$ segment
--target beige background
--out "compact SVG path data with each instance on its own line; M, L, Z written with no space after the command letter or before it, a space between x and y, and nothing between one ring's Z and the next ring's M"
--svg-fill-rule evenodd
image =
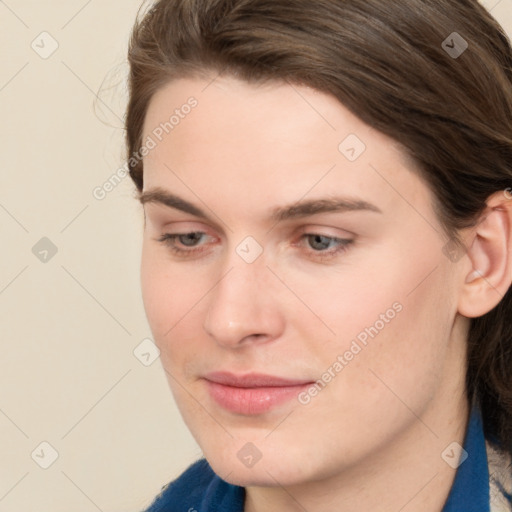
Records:
M172 399L159 359L147 366L134 355L143 340L151 337L141 299L139 277L142 211L133 197L134 187L127 177L100 201L92 194L125 164L122 123L125 106L125 57L129 32L141 0L54 0L42 1L0 0L0 37L2 60L0 68L1 159L0 182L0 226L2 253L0 269L0 512L135 512L143 509L167 482L179 474L202 453L184 425ZM485 0L485 4L512 35L512 0ZM58 249L54 256L47 241L39 242L44 236Z

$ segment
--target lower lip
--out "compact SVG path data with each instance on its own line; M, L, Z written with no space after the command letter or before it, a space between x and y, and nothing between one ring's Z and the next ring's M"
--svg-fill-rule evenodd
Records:
M247 415L257 415L268 411L274 407L295 398L302 392L312 385L312 383L308 383L301 385L270 387L242 388L229 386L206 380L210 395L219 405L232 412Z

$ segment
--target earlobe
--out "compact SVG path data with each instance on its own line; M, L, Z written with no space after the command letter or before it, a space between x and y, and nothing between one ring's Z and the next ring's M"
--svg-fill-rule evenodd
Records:
M502 299L512 283L512 200L501 191L494 194L488 199L486 208L475 227L471 231L471 236L468 242L467 253L468 259L460 296L458 310L461 315L472 318L482 316L494 308Z

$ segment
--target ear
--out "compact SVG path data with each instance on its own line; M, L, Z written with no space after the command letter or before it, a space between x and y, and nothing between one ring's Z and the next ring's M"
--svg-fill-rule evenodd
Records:
M470 229L470 236L466 239L467 257L460 261L464 263L464 271L461 275L461 292L459 296L458 312L464 316L472 318L482 316L494 308L502 299L512 283L512 195L509 189L492 194L486 203L486 208L480 217L476 226Z

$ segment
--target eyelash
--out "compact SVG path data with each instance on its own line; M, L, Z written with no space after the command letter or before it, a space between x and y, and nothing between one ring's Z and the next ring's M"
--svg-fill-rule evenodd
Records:
M331 259L340 254L348 250L348 247L355 241L352 239L345 239L327 236L316 233L305 233L301 236L301 240L311 237L320 237L329 241L337 242L340 244L336 249L327 251L317 251L313 250L307 251L319 260L326 260ZM176 239L192 235L206 235L206 233L200 232L190 232L188 233L165 233L156 240L166 246L176 255L185 257L200 253L204 251L203 249L191 248L193 249L182 249L176 246L175 243Z

